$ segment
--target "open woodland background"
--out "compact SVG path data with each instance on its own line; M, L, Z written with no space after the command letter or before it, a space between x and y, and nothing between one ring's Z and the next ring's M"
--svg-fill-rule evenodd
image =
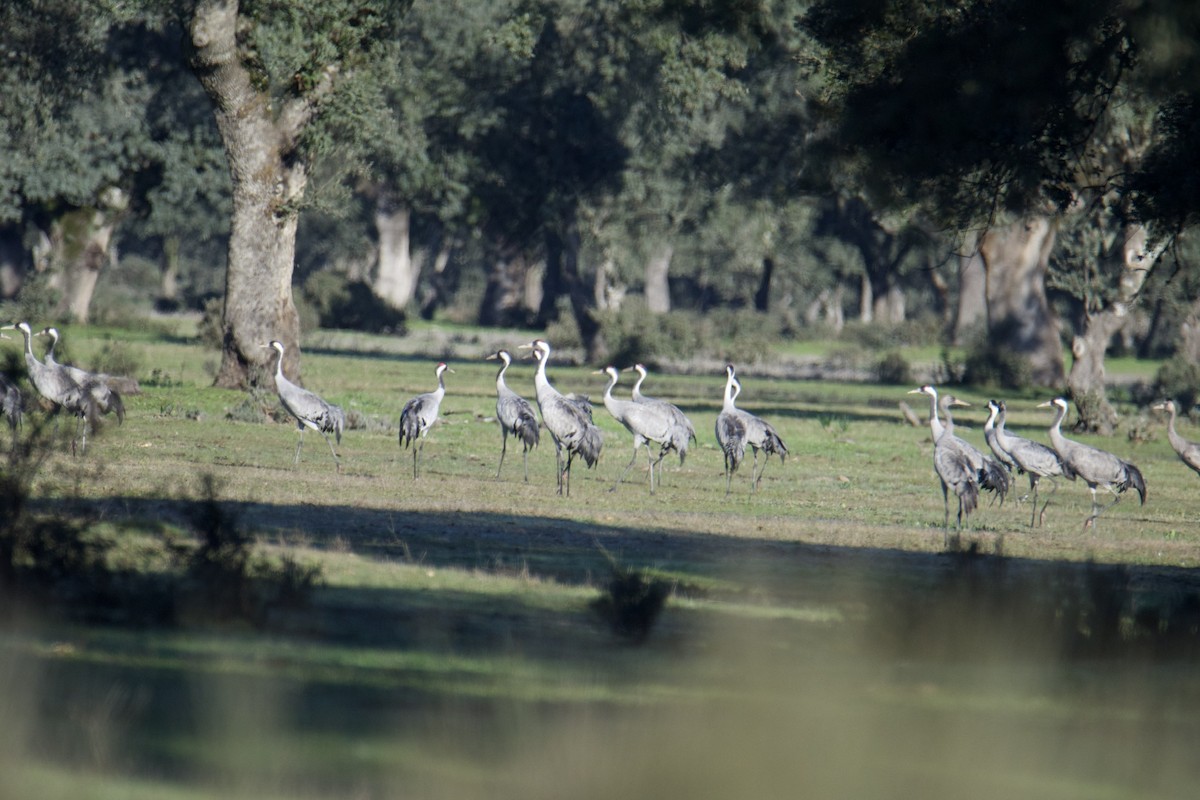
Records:
M138 380L124 425L107 424L80 458L69 455L70 421L49 421L34 403L0 471L0 797L606 797L612 794L783 797L1191 797L1197 782L1198 478L1177 460L1148 404L1174 397L1186 436L1200 387L1195 162L1200 5L1182 0L899 2L204 0L177 3L14 0L0 4L0 317L62 328L61 360ZM928 380L971 402L957 422L978 445L988 397L1007 400L1010 429L1044 442L1050 396L1070 397L1072 434L1137 463L1149 486L1145 506L1126 499L1085 532L1086 488L1063 482L1036 530L1025 504L983 505L960 536L946 539L928 429L909 425L897 405ZM673 400L693 417L701 441L652 498L639 471L608 492L630 454L629 436L598 408L606 449L596 470L575 469L571 498L556 497L550 442L532 455L527 485L513 456L498 480L492 352L538 336L556 346L550 377L560 389L600 396L602 365L649 364L648 394ZM743 406L773 421L792 452L751 495L746 465L728 498L712 432L728 360L738 364ZM286 342L285 371L349 412L341 476L314 435L293 468L294 427L278 408L263 342ZM396 419L406 398L431 389L438 358L455 368L419 481L397 443ZM23 381L19 344L0 341L4 373ZM519 362L508 383L530 397L532 363Z

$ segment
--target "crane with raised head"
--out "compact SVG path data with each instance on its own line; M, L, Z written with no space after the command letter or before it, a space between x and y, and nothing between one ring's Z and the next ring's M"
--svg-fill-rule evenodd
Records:
M108 384L107 377L75 366L59 363L54 356L60 337L59 331L51 326L38 331L35 335L47 335L50 339L50 344L43 358L44 363L52 368L65 370L72 379L92 396L100 412L106 415L115 412L119 424L123 424L125 409L120 394Z
M282 367L285 347L278 339L261 346L273 350L277 353L274 378L277 393L282 406L296 421L299 435L292 464L298 464L306 429L312 429L320 433L328 444L335 463L335 471L341 472L340 459L328 434L333 433L339 446L345 424L345 415L340 407L326 401L314 393L297 385L285 377Z
M654 494L654 472L668 452L674 448L672 416L664 409L648 404L616 398L612 392L619 380L619 371L612 365L594 374L606 374L609 379L603 398L604 404L609 413L633 435L633 456L610 490L614 491L635 463L640 448L644 446L647 453L650 493ZM660 446L656 459L650 446L651 441Z
M538 445L540 436L538 422L530 403L507 386L504 375L512 362L512 355L506 350L502 349L485 357L489 360L500 360L501 365L496 377L496 390L497 394L496 413L502 432L502 451L496 477L499 478L506 452L507 438L511 434L523 444L524 480L528 482L527 456L529 451Z
M413 453L413 476L415 480L419 475L419 458L425 441L432 426L437 422L441 403L445 394L444 373L454 371L444 362L439 362L435 368L437 386L433 391L416 395L407 401L402 409L399 421L399 445L403 450L412 445Z
M1176 416L1177 410L1174 401L1166 400L1151 406L1153 410L1165 411L1168 415L1168 440L1181 460L1194 471L1200 474L1200 443L1189 441L1176 431Z
M1006 428L1006 405L1004 401L990 400L988 404L990 416L988 420L994 420L994 435L998 446L1008 453L1019 471L1028 476L1032 498L1031 528L1041 523L1050 501L1049 497L1038 512L1038 493L1041 479L1048 478L1051 483L1051 496L1057 492L1057 477L1062 476L1074 481L1075 477L1053 448L1045 444L1009 433Z
M24 338L25 360L27 371L31 382L40 395L50 403L56 413L60 410L65 410L77 418L76 435L72 442L72 451L81 453L86 450L88 429L97 424L100 412L92 395L71 378L65 370L47 365L37 359L32 350L33 331L27 322L21 322L5 326L4 330L13 329L20 330Z
M754 414L736 407L734 402L741 392L741 383L737 380L734 364L726 364L727 384L726 393L729 399L725 407L740 418L746 430L745 443L751 447L753 455L752 480L752 492L757 489L771 454L777 454L783 464L788 453L788 449L772 425ZM762 468L758 468L758 455L760 450L764 453Z
M980 471L970 462L968 444L953 434L952 428L942 424L939 415L939 408L947 409L956 400L948 394L939 401L936 390L930 384L908 393L923 393L930 397L931 407L929 423L933 440L935 473L939 479L944 499L944 544L947 544L949 511L948 496L952 492L956 495L958 506L956 529L961 530L963 522L977 507L980 488Z
M1049 429L1049 437L1052 445L1066 468L1085 481L1091 493L1092 501L1091 514L1085 519L1084 529L1091 525L1098 526L1098 518L1106 510L1119 502L1123 493L1132 487L1138 492L1141 504L1146 502L1146 485L1140 470L1134 465L1111 453L1089 445L1066 438L1061 431L1061 424L1068 411L1068 402L1059 396L1038 405L1055 409L1055 418ZM1113 502L1101 507L1097 500L1097 491L1101 487L1114 495Z
M590 469L597 463L603 446L602 432L593 422L590 402L584 397L563 395L548 380L546 369L551 352L551 346L543 339L535 339L530 344L520 345L521 349L530 349L537 363L534 380L536 399L544 426L550 432L556 451L558 494L570 495L570 472L573 459L579 455Z
M689 443L696 440L695 428L691 421L679 407L665 400L647 396L641 393L641 386L647 376L647 371L644 365L639 362L626 369L637 372L638 377L631 391L632 400L636 403L647 405L660 409L669 415L671 422L671 438L673 447L679 455L681 465L686 458Z
M976 483L979 489L993 492L1003 502L1010 485L1010 476L1006 468L993 457L983 453L980 449L955 434L953 419L950 409L954 406L970 406L965 402L950 394L939 396L935 387L927 384L908 393L913 394L921 393L930 397L930 428L936 445L942 438L946 438L945 446L959 450L976 473ZM945 418L945 424L939 418L939 411Z
M727 482L726 497L730 493L732 476L737 470L743 458L747 441L747 433L745 421L734 404L740 386L727 372L727 380L725 385L722 409L715 421L715 435L724 457L724 465Z

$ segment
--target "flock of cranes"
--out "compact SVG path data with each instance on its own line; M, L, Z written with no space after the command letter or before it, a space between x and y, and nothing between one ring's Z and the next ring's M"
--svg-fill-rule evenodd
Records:
M944 501L943 527L949 532L950 495L957 500L957 528L977 509L982 491L1003 505L1015 474L1025 473L1030 489L1020 500L1032 498L1030 528L1042 524L1050 499L1038 500L1042 480L1051 481L1050 497L1058 490L1058 478L1081 479L1090 489L1092 505L1083 527L1091 526L1131 488L1145 504L1147 484L1137 466L1111 453L1065 437L1060 429L1069 407L1061 397L1041 404L1054 412L1047 445L1007 431L1005 402L989 400L984 435L988 453L955 434L952 408L969 405L927 384L909 393L927 395L930 405L929 425L934 447L934 470L940 482ZM496 418L502 431L502 447L495 477L500 478L510 434L522 445L524 480L528 482L528 453L538 446L543 427L550 435L556 451L558 494L570 495L570 470L577 457L590 469L598 462L604 439L594 420L592 404L586 396L558 391L546 376L552 348L543 338L521 345L536 361L534 380L536 406L509 387L504 378L514 356L503 348L485 358L501 362L496 377ZM86 449L88 431L107 413L123 422L125 411L121 397L102 376L55 361L54 352L61 335L51 326L35 333L26 321L0 327L22 333L25 361L30 382L56 413L65 411L78 419L72 452ZM696 436L695 427L678 405L640 393L648 372L642 364L626 369L638 373L628 400L614 395L621 374L614 365L595 372L608 377L602 400L606 409L633 437L633 454L609 491L615 491L635 465L641 448L645 449L650 494L661 486L663 458L674 451L682 464ZM723 456L727 496L748 446L753 454L750 480L751 492L757 491L771 454L785 461L788 449L770 422L735 406L742 388L732 364L727 366L722 408L715 420L715 437ZM340 407L289 381L283 374L284 344L274 340L262 347L275 350L274 378L281 405L295 419L299 433L292 464L299 463L305 430L314 429L324 437L339 473L342 465L330 433L340 445L347 418ZM413 449L413 479L420 476L420 457L426 438L439 417L448 365L441 361L435 366L436 389L414 396L404 404L399 423L399 447ZM1168 440L1183 462L1200 475L1200 443L1189 442L1176 432L1176 404L1168 400L1151 407L1168 415ZM21 423L23 404L19 388L8 378L0 374L0 411L6 418L14 437ZM51 341L43 360L34 355L33 337L47 335ZM1103 491L1113 498L1103 505L1098 496Z

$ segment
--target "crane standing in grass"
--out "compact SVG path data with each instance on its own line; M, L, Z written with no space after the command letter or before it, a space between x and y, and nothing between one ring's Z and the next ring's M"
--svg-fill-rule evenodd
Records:
M590 402L585 398L564 395L552 386L546 374L547 363L551 352L550 346L545 340L535 339L530 344L520 345L521 349L530 349L538 363L535 375L536 398L543 423L551 435L556 451L558 494L570 495L570 471L573 459L577 455L584 460L589 469L597 463L603 446L603 438L600 430L593 422Z
M638 363L627 369L638 372L638 378L631 391L631 397L635 403L647 405L662 410L671 418L671 439L673 448L679 455L681 466L686 458L689 443L696 441L695 427L681 409L668 401L643 395L640 390L647 375L647 371L643 364Z
M752 482L751 486L752 492L756 491L771 454L779 455L781 463L785 461L788 449L771 424L751 413L736 407L734 403L741 391L741 386L736 377L734 364L727 364L726 369L727 381L725 402L723 408L736 415L745 427L745 444L751 447L753 454ZM764 452L762 469L758 468L758 451Z
M985 454L976 447L954 433L954 426L950 408L955 405L967 406L968 404L951 395L944 395L940 399L936 390L932 385L925 385L908 393L913 394L921 393L930 397L930 428L936 445L943 437L947 438L944 446L958 450L975 472L975 482L979 490L993 491L1002 503L1010 485L1010 476L1007 470L994 458ZM947 418L944 425L939 418L939 411Z
M1049 430L1050 441L1066 468L1083 479L1088 485L1092 498L1091 514L1085 519L1084 528L1097 525L1098 518L1106 510L1120 501L1122 493L1131 488L1138 492L1141 504L1145 504L1146 488L1143 476L1136 466L1106 451L1068 439L1061 433L1061 424L1067 413L1068 405L1066 400L1060 397L1040 404L1039 407L1051 407L1055 409L1055 418ZM1103 487L1114 495L1113 503L1100 507L1096 498L1097 489Z
M952 428L943 425L938 415L939 405L947 409L954 398L945 395L940 405L936 390L931 386L927 385L908 393L922 393L930 396L931 408L929 423L934 445L934 467L942 488L944 503L944 545L948 543L949 493L954 492L958 502L956 529L961 530L963 522L977 507L980 488L980 472L971 463L965 442L953 435Z
M1045 444L1008 433L1006 429L1006 404L1002 401L990 400L988 404L990 414L989 421L995 420L994 434L998 446L1010 456L1018 470L1028 475L1032 497L1031 527L1042 523L1050 498L1038 512L1038 490L1042 478L1049 478L1051 482L1051 497L1057 490L1056 477L1063 476L1073 481L1075 476L1064 464L1056 451Z
M633 435L633 456L610 490L614 491L635 463L640 448L645 446L648 460L650 493L654 494L654 471L661 463L665 456L674 446L672 417L666 410L649 404L619 399L613 396L612 391L619 379L618 370L612 365L594 374L606 374L609 380L604 393L604 404L609 413ZM651 441L659 445L657 460L651 451Z
M1172 400L1166 400L1152 406L1153 410L1165 411L1168 415L1168 438L1173 448L1181 460L1194 471L1200 474L1200 443L1189 441L1179 434L1176 429L1176 416L1177 410L1175 404Z
M512 361L511 353L502 349L495 353L487 356L487 360L501 360L501 366L496 377L496 389L497 393L496 412L502 431L502 451L496 477L499 478L506 451L507 439L510 433L523 443L524 481L528 482L527 456L530 449L535 448L539 442L539 426L531 404L507 386L505 380L505 373Z
M747 442L747 432L745 422L733 402L740 387L727 370L727 379L725 387L722 410L716 418L715 429L716 439L723 453L727 486L726 497L730 493L732 476L737 470L744 457L744 453Z
M88 430L98 422L100 412L92 395L71 378L65 370L47 365L37 359L32 350L32 330L27 322L22 321L2 328L20 330L24 338L25 361L30 380L39 394L52 404L55 413L64 409L77 418L76 436L72 441L72 453L82 453L86 448Z
M106 415L115 412L119 424L123 424L125 409L120 394L108 384L105 376L89 372L78 367L58 363L55 358L55 353L60 337L59 331L54 327L46 327L34 335L45 335L50 337L51 343L44 356L44 363L53 368L65 370L73 380L91 394L99 410Z
M417 395L406 402L401 413L399 423L399 445L403 450L412 444L413 450L413 476L415 480L419 475L419 457L430 428L437 422L441 403L445 394L444 374L448 371L454 373L445 362L439 362L435 369L438 384L436 389L430 392Z
M345 423L345 414L339 406L329 403L314 393L294 384L283 375L282 366L285 349L281 342L273 340L262 347L276 350L277 355L274 379L278 396L285 410L296 419L299 434L293 464L298 464L306 429L312 429L320 433L328 444L335 463L335 471L341 472L340 460L328 435L333 432L339 446Z

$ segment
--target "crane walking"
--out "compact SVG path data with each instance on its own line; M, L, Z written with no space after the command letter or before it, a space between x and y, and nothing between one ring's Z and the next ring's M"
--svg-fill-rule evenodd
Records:
M590 401L585 398L563 395L548 380L546 369L552 347L544 340L536 339L526 345L520 345L521 349L530 349L538 363L535 375L536 398L543 423L551 435L556 451L558 494L570 495L570 471L573 459L577 454L590 469L597 463L603 446L602 433L593 421Z
M430 429L438 420L440 405L445 394L444 373L453 372L445 362L439 362L435 369L438 384L435 390L415 396L406 402L401 413L399 423L399 445L403 450L412 444L413 450L413 476L415 480L419 475L419 457Z
M610 490L614 491L635 463L640 448L645 446L648 460L650 493L654 495L654 471L661 463L667 452L674 448L674 440L672 434L673 425L671 415L664 409L648 404L615 398L612 392L619 379L618 370L612 365L594 374L606 374L609 380L604 393L604 404L609 413L633 435L633 456ZM659 445L658 458L654 459L650 445L651 441Z
M679 455L681 466L686 458L689 442L696 441L695 427L681 409L668 401L643 395L640 390L642 384L647 376L647 370L643 364L637 363L625 371L636 371L639 376L631 391L632 400L636 403L643 404L662 410L671 418L671 429L670 433L673 448Z
M1168 412L1168 439L1179 457L1188 467L1200 474L1200 443L1190 441L1181 436L1176 429L1176 416L1177 410L1175 404L1172 400L1166 400L1152 406L1152 410L1160 410Z
M1058 487L1056 477L1062 476L1074 481L1075 475L1065 464L1053 448L1042 443L1009 433L1006 429L1006 404L1002 401L990 400L988 404L990 414L989 421L994 420L994 435L998 446L1010 456L1018 470L1028 475L1032 497L1031 527L1043 522L1045 512L1050 502L1049 497L1038 513L1038 490L1042 478L1049 478L1051 485L1051 496L1056 493Z
M1143 476L1136 466L1109 452L1065 438L1061 431L1061 424L1067 413L1068 405L1066 400L1061 397L1039 404L1039 407L1051 407L1055 409L1055 418L1049 430L1050 441L1066 468L1080 477L1087 483L1092 497L1092 509L1083 526L1098 525L1098 518L1103 512L1120 501L1122 493L1131 488L1138 492L1141 504L1145 504L1146 488ZM1097 489L1102 487L1114 495L1114 500L1106 506L1100 507L1096 498Z
M85 388L80 386L65 370L47 365L37 359L32 350L32 329L26 321L3 326L3 330L18 329L24 337L25 361L30 380L39 394L52 404L55 414L64 409L77 418L76 435L72 442L72 453L81 453L86 450L88 429L97 423L100 413L92 394Z
M278 396L282 405L296 420L299 433L293 463L298 464L306 429L312 429L320 433L328 444L335 463L335 471L341 472L340 460L328 435L333 432L339 446L345 424L345 414L339 406L329 403L314 393L295 384L284 376L282 366L285 348L281 342L273 340L262 347L275 350L277 354L274 377Z
M496 377L496 388L497 394L496 413L502 432L502 451L496 477L499 479L506 451L507 439L510 433L523 443L524 481L528 482L527 456L530 449L535 448L539 442L539 426L531 404L507 386L505 380L505 373L512 362L511 353L502 349L486 357L487 360L501 360L501 366Z
M788 449L773 427L769 423L757 416L735 406L734 402L741 392L741 384L737 381L734 364L727 364L726 369L727 380L726 401L722 410L728 410L739 418L745 429L745 444L750 446L753 453L752 482L751 486L752 492L756 491L771 454L779 454L781 464L785 461ZM762 469L758 469L758 454L761 449L764 455Z
M52 368L64 370L75 382L91 394L100 412L106 415L115 412L119 424L123 424L125 409L120 394L108 384L106 376L86 371L78 367L58 363L55 358L55 353L60 337L59 331L54 327L46 327L34 335L45 335L50 337L51 343L43 358L44 363Z

